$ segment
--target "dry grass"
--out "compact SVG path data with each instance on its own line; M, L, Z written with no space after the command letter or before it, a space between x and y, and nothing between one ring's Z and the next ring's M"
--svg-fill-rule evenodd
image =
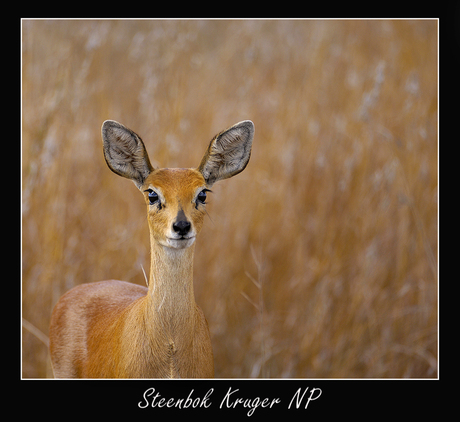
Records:
M143 201L133 184L111 173L104 162L99 127L105 119L116 119L139 133L146 143L153 164L169 167L196 167L212 135L243 118L254 120L256 131L251 161L243 174L215 186L208 210L209 216L197 244L195 266L195 297L207 316L211 330L217 377L437 377L437 21L193 21L23 21L22 164L23 317L47 335L51 310L62 293L79 283L116 278L144 285L142 268L149 268L148 232ZM49 377L48 351L42 341L24 328L22 341L23 377Z

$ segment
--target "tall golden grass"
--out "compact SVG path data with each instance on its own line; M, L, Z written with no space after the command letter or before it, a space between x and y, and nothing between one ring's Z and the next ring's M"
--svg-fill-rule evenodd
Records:
M215 185L208 209L209 217L197 242L194 272L196 299L209 320L217 377L347 377L437 377L437 220L438 216L437 135L437 20L310 21L306 20L233 20L67 21L23 20L22 27L22 314L27 322L22 332L22 377L51 377L46 339L51 310L60 296L76 284L113 278L144 284L142 268L149 269L149 244L145 205L134 184L113 174L104 163L100 131L103 120L114 119L133 129L145 140L153 165L168 167L196 167L212 135L244 118L254 120L256 131L251 161L245 171L235 178Z

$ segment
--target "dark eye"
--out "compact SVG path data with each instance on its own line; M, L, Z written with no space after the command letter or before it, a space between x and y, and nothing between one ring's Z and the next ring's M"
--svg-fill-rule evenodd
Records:
M200 202L201 204L205 204L207 202L205 202L207 198L207 193L205 193L209 190L205 189L198 194L197 199L197 203Z
M150 189L147 190L149 199L150 205L152 205L159 201L159 197L157 193Z

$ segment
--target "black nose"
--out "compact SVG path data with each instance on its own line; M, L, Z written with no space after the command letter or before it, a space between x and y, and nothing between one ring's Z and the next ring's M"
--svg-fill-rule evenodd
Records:
M191 226L191 223L187 221L181 220L182 221L175 222L173 225L173 230L177 233L182 236L186 235L190 230Z

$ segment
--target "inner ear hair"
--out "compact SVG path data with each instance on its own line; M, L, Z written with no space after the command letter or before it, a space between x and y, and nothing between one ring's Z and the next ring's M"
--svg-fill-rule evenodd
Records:
M115 173L131 180L135 183L138 188L141 188L146 178L153 170L144 144L141 138L134 132L116 121L108 120L103 123L101 131L102 133L104 156L109 168Z
M249 161L254 133L254 124L249 119L238 123L227 129L221 132L212 139L204 156L198 168L209 186L211 186L217 181L232 177L244 170Z

